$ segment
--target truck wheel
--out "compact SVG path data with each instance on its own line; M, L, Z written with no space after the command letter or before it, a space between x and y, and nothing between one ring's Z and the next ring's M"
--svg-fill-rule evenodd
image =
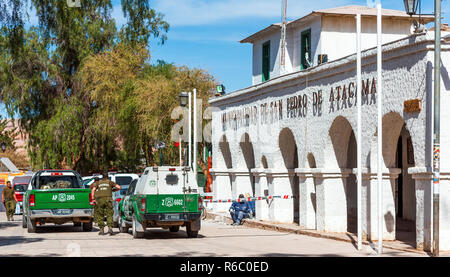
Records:
M22 216L22 226L23 228L27 228L27 220L24 214Z
M129 229L129 226L128 228L122 218L121 216L119 219L119 231L122 233L128 233Z
M29 218L31 217L27 217L27 229L28 233L35 233L36 231L36 220L34 219Z
M133 238L143 238L144 236L144 232L140 232L136 230L136 223L137 219L136 219L135 215L133 215L132 222L132 228Z
M186 229L187 235L189 238L196 238L198 237L198 233L200 228L200 223L201 223L200 219L197 219L196 221L190 222L186 225ZM193 227L195 228L193 231Z
M180 226L170 226L169 228L170 232L178 232L180 228Z
M83 222L82 224L82 228L84 232L88 232L92 231L93 226L93 222L91 221L89 222Z

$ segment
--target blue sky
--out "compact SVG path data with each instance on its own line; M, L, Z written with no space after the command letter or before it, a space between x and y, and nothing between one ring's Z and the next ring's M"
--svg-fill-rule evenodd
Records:
M159 45L155 42L151 44L152 63L160 59L180 65L184 64L189 66L202 68L207 70L226 86L228 92L251 86L251 44L240 44L238 41L264 28L273 23L281 21L281 0L154 0L150 3L158 11L164 14L166 19L171 25L168 35L168 41L163 45ZM303 0L288 0L288 20L299 18L315 10L347 5L366 5L376 0L321 0L317 1ZM404 10L403 0L381 0L382 8ZM422 13L432 13L434 9L434 0L422 0ZM450 11L449 0L443 0L442 5L443 12ZM445 12L443 22L448 22Z
M224 85L228 93L251 85L251 61L252 49L250 44L240 44L240 40L274 23L281 21L281 0L150 0L150 5L159 12L165 15L165 20L169 22L171 26L167 35L168 39L164 45L160 45L157 40L152 40L150 45L151 57L151 62L155 63L158 59L176 64L205 69ZM296 19L308 14L312 11L321 9L347 5L367 5L378 0L321 0L317 1L303 0L288 0L288 20ZM114 8L112 14L119 26L125 22L121 8L120 0L113 0ZM382 8L404 10L403 0L381 0ZM443 16L443 22L448 23L450 15L450 0L443 0L442 4ZM434 9L434 0L422 0L422 13L432 13ZM31 24L37 24L37 18L31 15Z

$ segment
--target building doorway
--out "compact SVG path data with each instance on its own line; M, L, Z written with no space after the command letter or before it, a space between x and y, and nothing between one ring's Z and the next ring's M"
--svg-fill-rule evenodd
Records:
M396 239L414 247L416 246L416 225L415 221L416 213L415 188L415 182L410 174L408 174L408 167L415 167L413 144L409 133L404 124L397 143L396 160L396 166L401 169L401 173L396 181L395 195L396 217Z

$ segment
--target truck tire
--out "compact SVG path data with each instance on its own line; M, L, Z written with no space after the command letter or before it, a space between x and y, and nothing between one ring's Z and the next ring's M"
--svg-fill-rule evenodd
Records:
M190 223L186 225L186 231L188 238L197 238L198 236L199 229L200 219L198 219L193 222L190 222ZM198 227L194 227L197 229L195 230L191 230L193 229L192 227L196 225L198 225Z
M136 219L135 215L133 215L132 222L132 228L133 238L135 239L139 238L143 238L145 233L146 232L140 232L136 230L136 223L137 219Z
M178 232L180 228L180 226L170 226L169 228L170 232Z
M127 227L125 223L122 218L123 217L119 217L119 231L122 233L128 233L129 229L129 227Z
M24 214L22 216L22 226L23 228L27 228L27 220Z
M36 231L36 221L35 219L31 219L28 215L27 220L27 229L28 233L35 233Z
M89 222L83 222L82 224L82 228L84 232L88 232L92 231L93 226L93 222L91 221Z

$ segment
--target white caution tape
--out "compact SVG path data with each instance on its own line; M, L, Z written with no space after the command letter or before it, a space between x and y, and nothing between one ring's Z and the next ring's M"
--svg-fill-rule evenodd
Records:
M292 199L297 197L298 199L298 196L288 195L284 195L280 196L272 196L256 197L252 197L233 199L221 199L217 200L209 199L204 199L203 202L218 203L238 202L251 201L257 200L274 199L276 198L281 199Z

